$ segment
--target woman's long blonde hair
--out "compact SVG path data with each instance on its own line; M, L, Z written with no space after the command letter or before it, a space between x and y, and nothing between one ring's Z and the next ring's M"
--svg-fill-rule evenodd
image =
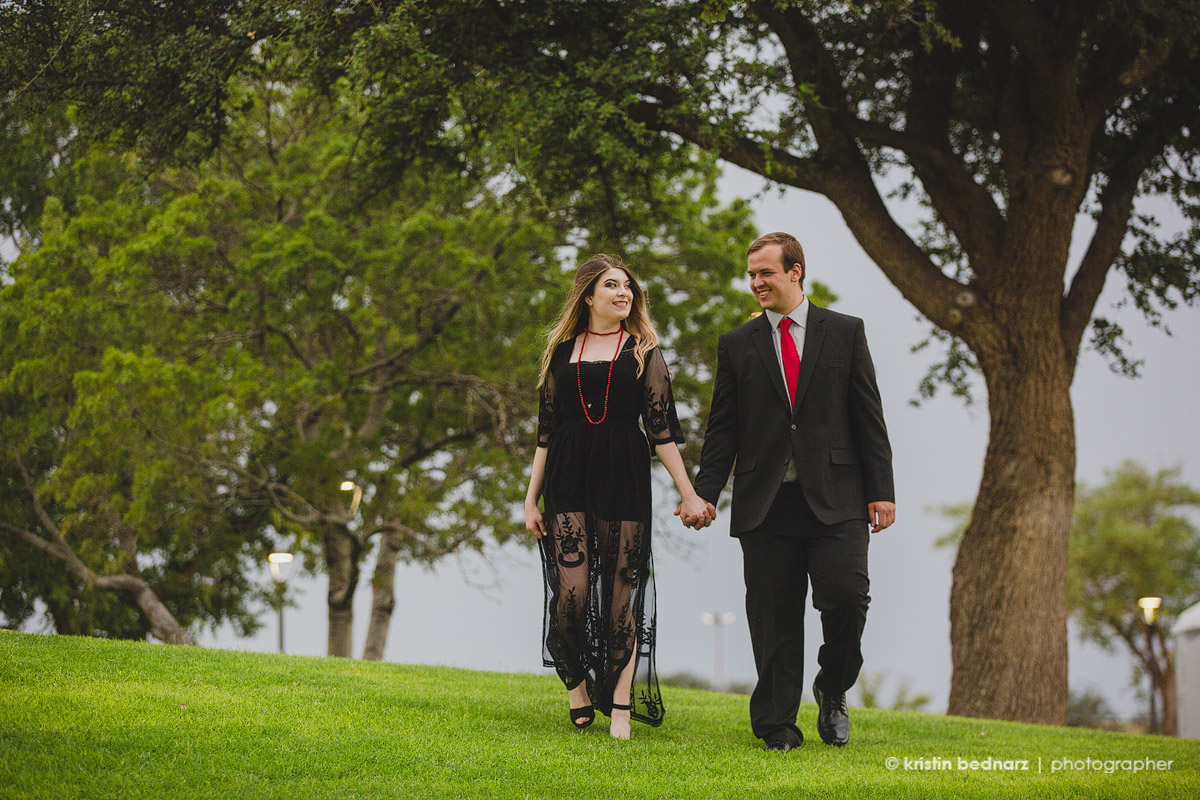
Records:
M544 385L547 379L552 355L558 345L577 336L584 331L589 321L590 315L585 299L593 294L595 285L601 275L611 268L618 268L625 272L630 281L633 300L629 315L622 323L628 334L635 338L634 354L637 365L637 375L641 375L644 369L646 356L659 342L650 317L648 306L644 293L630 269L619 257L603 254L597 254L590 257L577 268L572 288L560 313L547 335L547 344L542 356L539 381L539 386Z

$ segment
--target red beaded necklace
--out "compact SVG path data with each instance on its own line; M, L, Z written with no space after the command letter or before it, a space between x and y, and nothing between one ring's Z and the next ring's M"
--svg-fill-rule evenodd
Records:
M584 336L580 349L579 359L577 363L577 382L581 404L586 418L592 425L597 425L603 422L607 415L607 410L612 373L616 358L620 354L624 331L623 327L614 332L602 333L590 332L585 326ZM616 350L609 366L605 397L603 414L600 420L592 420L588 413L582 390L581 375L581 366L588 333L599 336L606 336L620 333Z

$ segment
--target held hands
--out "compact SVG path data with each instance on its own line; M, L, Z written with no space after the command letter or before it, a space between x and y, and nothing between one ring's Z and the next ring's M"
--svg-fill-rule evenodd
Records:
M715 518L716 510L714 505L694 493L679 504L674 514L679 517L684 525L698 531L709 526Z
M894 503L885 501L877 501L869 504L868 509L868 520L871 527L871 533L875 533L885 529L894 523L896 516L896 508Z

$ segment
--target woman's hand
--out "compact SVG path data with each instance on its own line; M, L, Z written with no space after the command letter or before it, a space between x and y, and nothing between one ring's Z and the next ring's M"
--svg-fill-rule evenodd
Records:
M542 515L536 504L525 503L526 528L538 538L543 538L545 531Z
M697 494L693 493L680 503L675 512L685 526L698 530L709 526L715 517L715 508Z

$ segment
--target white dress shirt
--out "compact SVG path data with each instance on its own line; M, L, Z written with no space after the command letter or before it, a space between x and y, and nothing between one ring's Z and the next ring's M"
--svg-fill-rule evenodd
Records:
M780 323L786 316L794 322L789 331L795 343L797 354L802 357L804 345L809 304L806 295L800 304L787 315L780 314L770 309L764 310L772 327L772 339L781 375L783 375L786 387L787 381L782 359Z
M806 295L800 304L787 315L780 314L768 308L765 312L772 327L772 340L780 371L786 388L787 378L782 359L780 322L786 317L791 319L793 323L788 332L795 342L797 354L802 358L809 306L809 302ZM787 472L784 477L784 483L799 480L794 457L788 464ZM795 391L796 387L791 387L791 391Z

